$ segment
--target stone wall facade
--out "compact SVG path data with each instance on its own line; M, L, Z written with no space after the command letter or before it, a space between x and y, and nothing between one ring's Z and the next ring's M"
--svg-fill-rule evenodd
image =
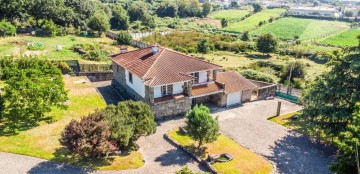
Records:
M156 120L164 119L176 116L184 115L185 113L191 109L192 100L188 97L183 97L185 98L171 100L160 102L152 104L151 105L152 111L153 109L154 115Z
M248 90L246 91L242 91L241 102L244 103L242 102L247 102L251 101L252 91L253 90Z
M228 96L224 93L217 93L219 94L215 94L211 96L211 102L215 104L220 107L226 107L227 97Z

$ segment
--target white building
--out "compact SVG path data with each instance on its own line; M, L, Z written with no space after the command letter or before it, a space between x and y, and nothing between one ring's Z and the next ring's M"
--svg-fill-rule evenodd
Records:
M335 8L321 7L291 7L288 12L289 15L298 16L307 16L322 17L326 17L337 18L341 15L340 14Z

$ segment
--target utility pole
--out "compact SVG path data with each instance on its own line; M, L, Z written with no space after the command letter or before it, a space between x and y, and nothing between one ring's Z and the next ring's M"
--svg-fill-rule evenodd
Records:
M293 69L293 65L291 65L290 70L288 81L287 94L289 95L290 94L290 90L291 78Z

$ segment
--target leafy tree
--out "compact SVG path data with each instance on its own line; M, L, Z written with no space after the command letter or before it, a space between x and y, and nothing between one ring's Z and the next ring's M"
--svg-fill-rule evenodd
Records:
M330 167L331 170L336 173L357 173L356 159L355 154L356 156L356 150L360 153L359 149L360 141L360 103L357 103L354 112L352 116L352 123L348 124L345 131L340 133L339 138L335 140L335 145L339 148L340 152L336 155L337 161L331 164ZM358 149L355 149L357 145Z
M73 14L73 23L75 27L85 27L87 23L88 19L90 19L94 14L96 10L96 6L97 6L96 2L91 0L64 0L64 5L67 7L71 7L71 14Z
M207 17L210 12L212 11L212 7L210 3L204 3L202 7L203 10L202 11L203 17Z
M14 26L9 22L5 22L7 21L3 20L1 21L0 22L0 36L12 36L16 34L16 30L15 26Z
M88 26L91 30L96 31L98 32L99 36L104 32L108 31L110 28L109 20L106 14L104 13L98 13L96 14L90 18L88 25Z
M209 143L214 142L217 138L219 134L219 126L218 121L211 116L210 111L206 106L200 105L201 106L196 105L196 106L186 114L186 117L187 129L190 137L196 141L198 141L198 148L199 148L205 143Z
M59 34L60 29L52 20L48 21L49 20L44 20L41 24L41 29L37 30L36 33L39 36L47 36L54 37Z
M251 6L253 6L253 9L254 13L260 12L262 9L261 5L257 3L255 3Z
M145 15L144 17L143 15L142 21L142 25L146 26L152 29L155 29L156 28L156 24L155 19L154 17L149 15Z
M201 10L200 6L201 8L199 1L197 0L189 0L189 2L187 8L187 15L193 17L197 16L200 17L201 17Z
M304 107L303 114L303 118L313 124L315 129L322 131L326 131L328 136L336 136L339 132L343 131L346 126L351 120L355 107L356 102L360 101L360 54L358 48L354 47L355 48L346 49L342 52L335 53L331 60L327 65L331 70L323 74L315 79L314 83L309 86L303 93L303 101Z
M281 82L283 82L288 81L288 79L291 71L291 82L294 82L294 79L300 79L304 80L305 78L306 73L305 64L300 61L294 61L296 62L291 62L288 64L287 65L284 70L281 77Z
M112 11L113 16L110 20L111 26L112 29L121 30L126 30L128 29L130 24L129 19L129 17L126 10L120 5L115 5Z
M120 45L130 45L132 42L132 35L129 33L125 31L120 31L118 35L117 42Z
M249 41L250 37L249 39L249 33L250 32L246 31L241 35L241 40L244 41Z
M141 1L134 1L136 2L132 3L128 9L128 14L130 18L131 21L141 20L144 16L148 14L148 9L145 3Z
M65 146L68 150L79 155L86 157L91 157L98 158L103 156L107 153L116 150L116 143L112 141L110 137L111 133L109 129L109 125L107 121L104 120L104 113L99 111L86 117L82 117L80 121L72 120L65 128L61 135L60 141L61 145Z
M108 106L105 110L106 118L110 125L111 137L118 142L119 146L126 149L131 148L135 146L135 142L142 136L146 136L155 133L156 129L156 122L154 121L154 117L153 113L148 105L142 102L128 101L121 102L116 106L112 105Z
M203 54L202 55L202 57L205 53L206 55L210 50L210 45L208 39L201 39L198 43L197 48L198 52Z
M353 12L351 11L345 11L344 15L347 17L352 17L353 16Z
M221 21L221 25L223 29L224 28L228 26L228 19L227 21L224 17Z
M273 35L269 33L259 36L256 42L257 48L259 52L264 53L270 53L276 51L277 45L277 41Z
M12 21L16 19L17 18L24 18L26 15L27 10L26 9L30 1L26 0L0 0L0 19L7 19L10 21Z
M165 2L160 4L156 10L156 14L160 17L176 17L178 12L178 7L176 3L172 1L167 1Z
M50 61L38 58L19 58L15 59L11 58L0 58L0 69L3 69L3 74L2 78L5 82L3 100L5 104L5 108L1 111L3 116L9 124L16 125L26 125L43 119L46 113L50 112L53 107L57 107L64 108L64 103L67 99L67 91L65 91L61 71L53 64Z

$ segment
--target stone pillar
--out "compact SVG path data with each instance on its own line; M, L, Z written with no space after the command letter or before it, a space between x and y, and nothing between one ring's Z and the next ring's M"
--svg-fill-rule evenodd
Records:
M154 102L154 89L153 87L145 86L145 101L150 104L153 104Z
M192 95L192 81L188 81L188 82L184 82L184 93L188 96L191 97ZM187 85L185 85L185 83L187 83Z

